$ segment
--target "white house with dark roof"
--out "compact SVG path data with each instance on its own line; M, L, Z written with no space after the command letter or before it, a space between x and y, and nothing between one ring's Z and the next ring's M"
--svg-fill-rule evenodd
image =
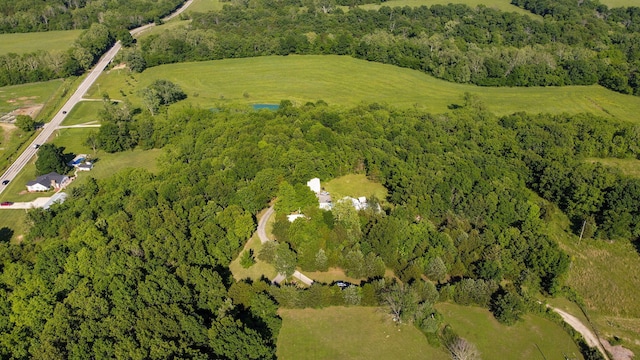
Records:
M46 191L52 188L57 190L61 188L65 183L69 181L69 177L65 175L61 175L57 173L53 172L48 174L40 176L34 180L27 182L26 187L29 192Z

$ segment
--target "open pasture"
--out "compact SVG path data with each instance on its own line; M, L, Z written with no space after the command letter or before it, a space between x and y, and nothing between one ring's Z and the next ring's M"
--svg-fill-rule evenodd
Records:
M34 52L39 50L63 52L70 48L76 39L81 34L83 30L67 30L63 31L55 31L24 33L0 34L0 55L4 55L10 53L14 53L21 54Z
M588 112L625 121L638 122L637 115L640 111L640 97L616 93L597 85L584 86L512 88L507 87L493 88L447 82L418 71L341 56L275 56L173 64L153 67L140 74L131 74L125 69L113 71L100 77L101 91L106 91L114 98L121 99L125 96L138 105L142 104L138 91L157 79L166 79L179 84L188 95L188 99L176 105L187 103L207 108L231 104L277 103L284 98L299 104L321 99L331 104L351 106L364 102L388 103L400 107L415 107L436 113L448 112L451 106L461 104L465 91L475 95L486 105L488 110L498 115L503 115L519 111L535 113L545 112L554 114ZM89 89L89 96L99 98L98 88Z
M426 359L441 360L450 359L444 348L435 348L429 345L424 335L412 325L396 325L382 308L364 307L330 307L322 309L280 309L279 313L283 320L283 325L278 338L277 347L277 357L282 360L293 359L337 359Z

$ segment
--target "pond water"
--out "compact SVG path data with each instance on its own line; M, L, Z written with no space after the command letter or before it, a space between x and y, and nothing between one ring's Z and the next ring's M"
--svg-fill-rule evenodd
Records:
M269 110L275 111L279 109L279 104L253 104L252 106L254 110L268 109Z

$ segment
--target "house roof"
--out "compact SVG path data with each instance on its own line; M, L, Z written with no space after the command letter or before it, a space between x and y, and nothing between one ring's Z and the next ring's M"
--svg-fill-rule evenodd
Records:
M55 172L51 172L51 173L44 175L43 175L39 177L34 180L27 182L26 186L32 186L38 184L47 187L47 188L51 186L51 181L53 181L57 184L60 184L68 177L64 175L61 175Z

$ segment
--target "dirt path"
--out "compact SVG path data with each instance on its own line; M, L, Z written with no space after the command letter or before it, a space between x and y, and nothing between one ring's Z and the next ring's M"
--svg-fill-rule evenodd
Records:
M564 311L557 308L551 307L551 308L562 317L564 321L572 327L583 336L588 346L592 347L596 347L602 354L606 360L610 360L606 352L600 343L597 336L593 332L593 331L583 324L579 319L572 315Z

